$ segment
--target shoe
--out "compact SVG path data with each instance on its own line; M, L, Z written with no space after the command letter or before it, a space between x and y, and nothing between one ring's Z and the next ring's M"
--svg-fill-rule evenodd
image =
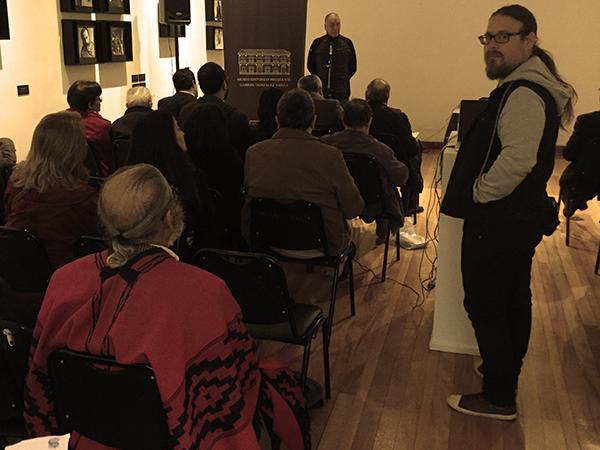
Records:
M485 377L484 376L483 368L483 364L482 360L479 359L474 362L473 367L476 374L481 378Z
M506 407L493 404L485 399L481 393L477 394L470 394L466 395L456 394L452 394L447 398L447 402L450 407L456 411L469 415L507 421L511 421L517 419L517 413L516 406Z

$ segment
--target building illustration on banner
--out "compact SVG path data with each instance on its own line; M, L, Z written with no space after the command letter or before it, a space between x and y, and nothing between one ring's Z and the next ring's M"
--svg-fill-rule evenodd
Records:
M241 49L238 53L239 75L242 76L266 75L275 76L290 76L290 72L291 52L283 49Z

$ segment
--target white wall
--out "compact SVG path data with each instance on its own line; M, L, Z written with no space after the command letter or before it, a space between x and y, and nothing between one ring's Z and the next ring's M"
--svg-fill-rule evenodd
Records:
M420 131L422 140L441 140L451 111L461 98L477 98L487 95L495 84L485 77L481 46L475 37L484 33L490 13L511 2L503 0L344 0L309 0L307 36L307 51L312 39L323 34L323 19L326 13L336 11L341 15L342 33L353 40L358 54L358 71L351 83L353 96L364 97L365 87L372 78L381 77L389 81L392 87L390 104L401 108L409 115L414 128ZM599 109L598 98L600 83L600 0L523 0L519 2L532 10L538 20L538 34L541 46L551 51L561 73L577 90L580 99L576 107L576 114ZM562 132L558 142L563 144L568 134Z
M171 74L175 67L174 48L174 39L158 38L157 0L131 0L131 14L121 16L102 14L92 15L59 12L59 0L8 0L8 5L11 39L7 41L0 41L0 136L10 136L16 143L19 159L23 159L28 152L33 128L45 114L67 108L66 93L71 83L78 79L90 79L98 81L103 87L102 115L111 121L123 115L126 91L131 84L131 74L145 73L147 86L153 93L155 101L173 92ZM134 61L130 62L83 66L63 66L60 19L73 19L90 20L90 16L100 20L123 20L132 22L133 48ZM186 38L180 38L180 67L188 66L195 72L206 60L204 2L196 0L191 0L192 24L188 26ZM30 85L30 96L18 97L16 85L26 84Z

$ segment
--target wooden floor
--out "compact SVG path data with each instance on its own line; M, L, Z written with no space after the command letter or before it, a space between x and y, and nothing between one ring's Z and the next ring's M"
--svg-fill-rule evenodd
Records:
M331 346L332 398L321 408L311 411L313 448L322 450L463 449L600 449L600 277L592 274L600 235L600 207L595 200L585 212L579 211L571 222L571 247L565 247L565 224L539 245L534 261L532 283L534 310L532 337L520 380L518 401L519 417L513 424L465 416L451 411L446 404L446 396L453 392L479 392L481 382L472 369L473 357L432 351L428 347L432 324L435 289L426 296L422 306L414 307L417 296L391 279L403 282L421 292L418 272L423 250L403 251L400 263L390 253L389 280L382 284L369 272L355 265L357 315L350 319L347 281L340 284ZM291 292L297 301L318 303L327 311L330 280L325 273L307 274L301 266L286 267ZM261 342L261 352L299 369L301 361L299 348ZM322 383L322 346L320 336L313 345L309 376ZM360 259L361 263L380 273L382 261L382 245ZM431 151L424 154L423 173L428 186L431 182L439 152ZM558 177L566 164L557 156L556 167L548 190L558 197ZM425 214L420 214L417 228L420 235L425 233ZM425 189L420 202L426 207L430 197L430 189ZM431 268L426 259L421 269L423 278ZM429 229L434 227L434 214Z

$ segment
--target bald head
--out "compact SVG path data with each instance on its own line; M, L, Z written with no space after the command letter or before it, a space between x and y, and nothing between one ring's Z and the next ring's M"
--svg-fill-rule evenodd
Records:
M368 85L366 91L365 97L367 101L385 104L388 102L391 88L388 82L382 79L378 78L371 81Z
M98 202L98 214L108 236L112 241L113 253L109 259L109 265L119 266L123 264L140 249L146 248L149 244L170 245L178 238L183 229L183 221L182 210L169 185L159 170L149 164L140 164L132 166L128 166L114 173L103 185Z
M341 22L340 18L338 14L334 12L330 12L325 16L324 25L326 33L331 37L335 37L339 36L341 28Z

